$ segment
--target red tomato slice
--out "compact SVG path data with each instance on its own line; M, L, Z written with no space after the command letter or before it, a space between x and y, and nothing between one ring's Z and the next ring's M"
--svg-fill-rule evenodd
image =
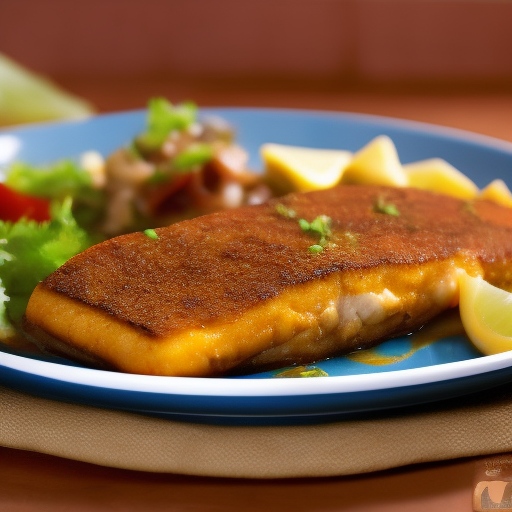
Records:
M4 184L0 183L0 219L7 221L15 222L23 217L41 222L50 220L50 215L49 200L43 199L21 194L13 190Z

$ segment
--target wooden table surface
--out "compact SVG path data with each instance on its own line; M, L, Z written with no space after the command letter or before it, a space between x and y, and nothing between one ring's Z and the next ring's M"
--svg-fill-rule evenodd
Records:
M127 511L258 511L289 510L313 512L321 511L394 512L411 511L438 511L465 512L471 510L475 476L484 459L468 459L412 466L373 474L334 478L260 481L204 478L167 474L152 474L107 468L40 454L0 448L0 512L97 512L110 510ZM62 79L61 84L92 102L102 112L143 107L150 96L164 95L174 101L192 98L201 106L256 106L301 108L358 112L404 118L467 130L512 141L512 95L506 92L454 94L360 92L342 93L334 91L291 91L284 88L259 90L249 87L231 88L219 85L209 88L197 83L175 83L164 79L124 83Z

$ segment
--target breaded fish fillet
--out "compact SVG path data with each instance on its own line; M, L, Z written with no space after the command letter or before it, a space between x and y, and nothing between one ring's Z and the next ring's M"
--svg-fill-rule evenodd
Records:
M38 285L30 300L26 314L26 332L49 351L98 365L133 373L184 376L211 376L233 371L252 372L269 367L305 363L375 345L379 341L417 329L440 312L458 304L458 274L462 269L473 275L480 275L493 284L509 289L512 283L512 211L488 201L466 202L416 189L363 186L342 186L330 190L292 195L265 204L209 215L156 230L157 240L138 232L109 240L77 255ZM302 229L297 219L313 220L319 216L330 216L331 226L324 250L315 254L308 249L320 241L314 232Z

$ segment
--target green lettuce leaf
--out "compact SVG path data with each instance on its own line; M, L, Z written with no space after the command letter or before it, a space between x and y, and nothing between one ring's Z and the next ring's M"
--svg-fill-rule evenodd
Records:
M8 318L6 304L10 299L5 293L5 288L1 284L1 279L0 281L0 340L3 338L8 338L14 335L14 329L11 324ZM7 253L0 252L0 264L3 264L2 256Z
M54 164L50 167L45 168L35 167L25 163L14 163L9 169L5 182L8 186L17 191L24 194L39 197L64 199L63 198L70 195L74 197L89 193L92 188L92 180L90 174L79 166L74 162L69 160L64 160Z
M80 226L93 233L103 217L106 204L106 195L104 190L98 190L93 187L91 174L72 160L63 160L46 167L36 167L26 163L14 163L8 170L5 182L12 189L26 195L54 200L62 201L69 196L73 197L73 215ZM98 241L102 238L98 236Z
M8 328L9 323L19 328L30 296L36 285L73 256L92 245L86 232L78 226L71 212L72 203L71 198L66 198L63 203L54 204L52 208L52 217L51 221L43 223L23 219L15 223L0 221L0 327Z
M154 98L149 101L147 119L147 130L136 138L134 142L135 148L143 154L156 150L163 144L170 132L175 130L182 131L191 126L197 120L197 106L191 102L185 102L175 106L164 98Z

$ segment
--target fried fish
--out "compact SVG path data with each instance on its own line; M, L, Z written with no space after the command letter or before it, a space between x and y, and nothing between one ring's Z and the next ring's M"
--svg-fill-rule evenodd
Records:
M25 329L29 336L48 351L98 366L131 373L177 376L213 376L234 372L252 372L279 366L310 363L331 356L371 347L383 340L416 330L442 311L458 305L458 274L462 271L481 276L493 284L508 289L512 286L512 210L484 200L466 201L415 189L368 186L341 186L329 190L291 195L262 204L209 215L156 230L157 238L138 233L118 237L95 246L74 257L37 286L27 307ZM308 228L316 218L330 223L325 232Z

